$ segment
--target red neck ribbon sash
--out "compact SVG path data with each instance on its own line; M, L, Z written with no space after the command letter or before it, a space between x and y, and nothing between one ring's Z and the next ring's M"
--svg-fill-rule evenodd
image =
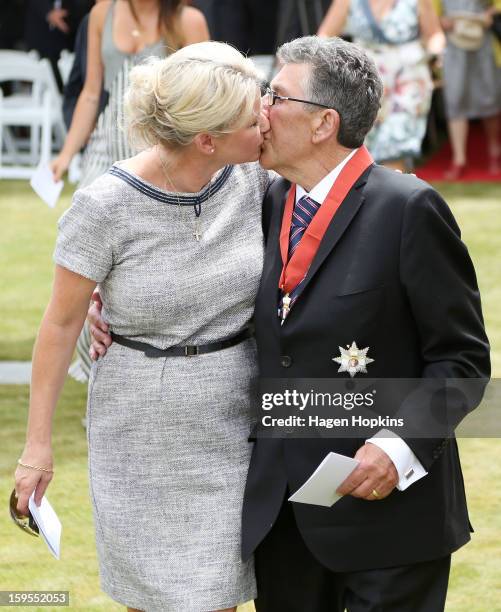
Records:
M362 146L346 164L335 181L327 197L317 212L303 235L299 244L289 261L287 261L289 245L289 239L294 205L295 201L296 185L292 185L288 195L283 216L280 237L280 248L283 266L279 282L279 289L287 295L304 279L317 252L323 237L334 216L348 193L362 174L374 161L366 147Z

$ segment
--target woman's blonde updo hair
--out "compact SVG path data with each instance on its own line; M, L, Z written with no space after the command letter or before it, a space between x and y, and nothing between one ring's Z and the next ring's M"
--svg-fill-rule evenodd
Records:
M125 114L128 133L131 143L140 148L161 144L168 146L185 146L191 143L197 134L204 132L217 136L242 128L253 116L260 75L252 62L231 46L217 42L202 42L185 47L164 59L150 58L146 63L133 68L130 74L130 84L125 96Z

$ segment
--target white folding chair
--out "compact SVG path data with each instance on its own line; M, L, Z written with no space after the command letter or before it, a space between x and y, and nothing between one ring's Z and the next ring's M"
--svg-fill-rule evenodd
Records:
M0 93L0 178L30 178L39 162L49 162L52 152L52 138L54 134L59 145L64 141L65 131L61 107L61 99L50 64L46 59L38 60L34 54L10 51L0 51L0 82L11 82L15 84L12 95L4 96ZM27 142L15 137L11 128L26 125L30 130L30 136Z
M21 61L22 62L29 58L36 60L40 59L39 53L35 50L26 51L22 51L7 49L0 49L0 57L2 62L6 61L17 62Z

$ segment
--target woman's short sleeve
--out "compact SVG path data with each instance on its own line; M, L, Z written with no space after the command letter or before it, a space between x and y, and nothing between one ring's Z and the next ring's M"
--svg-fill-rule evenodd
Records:
M112 223L103 203L83 191L77 191L74 196L71 207L63 214L58 223L58 235L53 258L55 263L87 278L100 283L105 279L112 267L113 257L111 238L112 232Z

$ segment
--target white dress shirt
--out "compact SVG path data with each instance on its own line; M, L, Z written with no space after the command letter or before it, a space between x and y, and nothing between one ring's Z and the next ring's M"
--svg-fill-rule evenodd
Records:
M427 472L405 441L396 434L386 429L382 429L374 436L366 441L366 443L371 443L382 449L390 458L394 464L398 473L399 479L397 486L399 490L403 491L409 486L427 474ZM307 195L321 205L325 200L335 181L343 168L346 164L354 155L358 149L355 149L339 164L308 192L298 184L296 190L296 202L302 197Z

